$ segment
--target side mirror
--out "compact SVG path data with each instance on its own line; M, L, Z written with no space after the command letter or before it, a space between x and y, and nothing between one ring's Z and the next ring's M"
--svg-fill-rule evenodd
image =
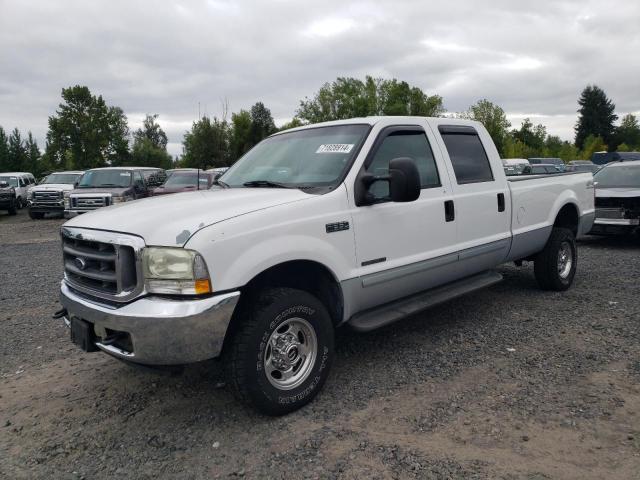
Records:
M392 159L389 164L389 190L392 201L397 202L412 202L419 198L421 189L419 172L415 161L410 158L404 157Z
M413 159L406 157L392 159L389 163L389 171L388 175L376 176L369 173L365 174L360 177L361 187L356 190L356 204L360 206L374 203L372 196L368 191L370 186L374 183L380 181L385 181L389 183L389 197L394 202L409 202L414 201L419 198L421 189L419 172L416 164Z

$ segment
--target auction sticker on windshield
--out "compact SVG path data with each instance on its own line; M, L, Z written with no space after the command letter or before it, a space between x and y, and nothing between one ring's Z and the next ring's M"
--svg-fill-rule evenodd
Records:
M318 147L315 153L348 153L353 149L354 144L323 144Z

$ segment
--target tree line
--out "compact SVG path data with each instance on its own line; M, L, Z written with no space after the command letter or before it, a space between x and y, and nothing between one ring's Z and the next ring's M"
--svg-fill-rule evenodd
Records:
M231 165L258 142L279 130L326 121L376 115L448 116L477 120L487 128L502 158L558 157L564 160L587 159L596 151L628 151L640 149L640 126L636 117L628 113L616 127L615 105L598 86L589 85L581 92L574 141L570 142L548 134L544 124L535 125L527 118L517 127L513 128L502 108L486 99L480 100L463 112L446 113L441 96L428 94L404 81L366 76L364 80L342 77L324 84L312 97L301 100L292 120L277 129L270 111L262 102L256 102L250 109L232 113L230 119L204 116L193 122L191 129L183 134L183 156L174 158L167 152L167 135L157 122L158 114L146 115L141 128L131 132L126 115L120 107L107 105L102 96L92 94L88 87L79 85L62 89L62 100L54 115L49 118L44 153L30 131L24 137L16 127L8 135L0 125L0 171L29 171L39 176L52 171L128 165L153 166L164 168L181 167L207 168Z

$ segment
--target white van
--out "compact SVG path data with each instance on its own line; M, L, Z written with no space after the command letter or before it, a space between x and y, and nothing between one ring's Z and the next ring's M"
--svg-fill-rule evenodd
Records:
M5 181L15 189L16 195L17 209L26 206L28 195L27 189L37 184L35 178L32 173L24 172L7 172L5 173L0 173L0 181Z

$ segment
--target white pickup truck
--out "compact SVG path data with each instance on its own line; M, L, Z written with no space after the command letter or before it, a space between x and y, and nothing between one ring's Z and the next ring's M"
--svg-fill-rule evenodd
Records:
M316 395L326 379L334 354L334 329L346 324L361 332L379 328L438 303L498 282L502 276L491 269L505 262L534 261L535 276L542 289L565 290L571 286L578 265L575 238L591 230L594 214L593 178L589 172L507 178L493 142L481 123L447 118L399 117L370 117L312 125L278 133L261 142L225 173L214 190L179 194L108 207L70 220L61 228L65 271L61 287L62 310L56 314L70 326L72 340L88 352L100 349L124 361L150 365L175 365L222 357L230 384L242 399L267 414L283 414L304 405Z

